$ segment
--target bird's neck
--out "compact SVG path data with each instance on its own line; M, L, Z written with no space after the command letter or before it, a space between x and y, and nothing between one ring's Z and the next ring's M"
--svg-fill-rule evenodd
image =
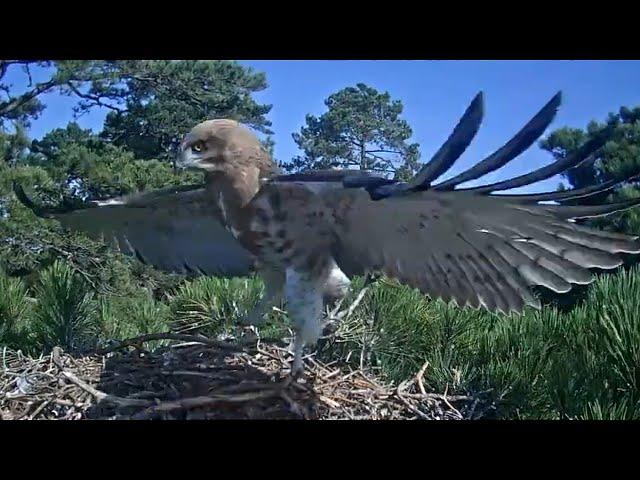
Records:
M237 237L239 232L245 232L248 228L248 220L245 214L244 209L260 189L261 171L256 167L248 167L240 169L218 172L209 175L207 179L207 187L224 226L232 232Z

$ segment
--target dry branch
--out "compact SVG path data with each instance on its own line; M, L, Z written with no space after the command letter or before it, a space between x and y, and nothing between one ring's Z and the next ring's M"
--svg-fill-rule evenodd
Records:
M241 350L240 346L196 335L180 334L169 332L163 332L165 333L147 334L132 338L122 341L115 345L96 350L96 354L103 355L132 346L137 346L150 341L167 340L178 340L184 342L195 342L226 350Z

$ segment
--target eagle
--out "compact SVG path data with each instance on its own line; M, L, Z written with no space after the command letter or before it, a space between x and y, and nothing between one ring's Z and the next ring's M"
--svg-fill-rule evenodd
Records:
M527 305L540 310L541 304L531 287L541 286L558 293L570 292L572 286L589 284L593 279L591 269L612 270L624 263L620 254L640 254L638 237L602 231L579 224L576 220L607 215L639 205L640 198L602 205L580 204L580 200L608 191L627 178L578 189L528 194L498 193L552 177L593 158L606 141L606 131L587 142L574 153L531 172L499 182L463 188L459 186L505 166L539 139L553 120L562 100L559 91L527 124L499 149L458 175L438 183L437 179L447 172L475 137L484 116L483 92L476 95L443 145L411 180L404 182L357 170L318 170L284 175L250 129L231 119L217 119L201 122L183 137L176 160L177 167L204 171L204 184L177 187L89 203L77 209L47 209L34 205L19 185L14 186L17 197L39 216L56 219L65 227L107 240L118 249L160 269L175 272L231 277L258 274L265 282L264 296L246 320L258 326L273 306L283 301L294 330L292 376L303 372L303 349L314 346L322 333L325 301L346 296L353 276L380 273L449 303L501 313L522 312Z

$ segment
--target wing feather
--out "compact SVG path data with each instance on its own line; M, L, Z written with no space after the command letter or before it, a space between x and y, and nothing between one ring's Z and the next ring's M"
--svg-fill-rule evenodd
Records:
M16 186L16 196L39 216L57 220L65 229L82 232L95 239L102 240L123 253L135 257L140 261L169 272L227 276L245 276L252 272L253 258L221 223L204 188L197 186L172 188L90 204L85 208L73 210L48 210L36 207L28 198L20 187Z
M459 183L478 178L505 165L533 144L550 124L560 104L561 96L557 94L508 142L496 152L469 169L445 182L431 186L431 182L449 169L474 137L482 118L482 96L477 96L446 143L413 179L406 183L389 181L378 178L356 178L343 182L344 189L336 189L322 193L336 221L334 226L336 242L333 254L338 264L349 276L372 270L381 270L407 284L416 286L429 295L469 306L480 305L492 311L521 311L525 304L538 308L541 304L529 287L543 286L559 293L568 292L574 284L589 284L593 278L589 268L612 269L622 265L621 253L640 254L639 237L595 230L575 223L575 219L603 216L640 205L640 198L602 205L539 204L543 201L575 200L606 192L624 182L638 181L638 173L598 185L566 191L518 195L493 193L538 182L594 158L605 143L609 132L605 129L568 156L526 174L487 185L454 189Z
M429 295L473 307L482 306L490 310L503 312L520 311L527 305L539 308L540 303L531 290L532 286L542 286L559 293L568 292L574 284L588 284L592 279L590 268L612 269L623 263L618 253L640 253L640 243L636 237L608 233L573 224L543 205L524 205L520 202L464 191L434 191L412 192L375 201L364 190L340 189L324 192L324 199L337 220L333 228L337 239L336 260L339 266L353 274L374 270L380 270L406 284L415 285Z

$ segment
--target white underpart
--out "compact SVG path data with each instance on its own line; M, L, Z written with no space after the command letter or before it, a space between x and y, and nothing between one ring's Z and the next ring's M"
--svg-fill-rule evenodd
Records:
M326 283L326 278L313 278L308 272L300 272L292 268L287 268L286 273L285 293L288 313L293 324L295 334L294 343L294 359L292 367L292 373L302 371L302 359L304 346L315 344L322 334L323 326L322 322L323 304L323 284Z
M324 291L326 293L336 297L341 297L346 295L351 282L341 269L339 268L334 259L331 259L329 265L329 272Z

